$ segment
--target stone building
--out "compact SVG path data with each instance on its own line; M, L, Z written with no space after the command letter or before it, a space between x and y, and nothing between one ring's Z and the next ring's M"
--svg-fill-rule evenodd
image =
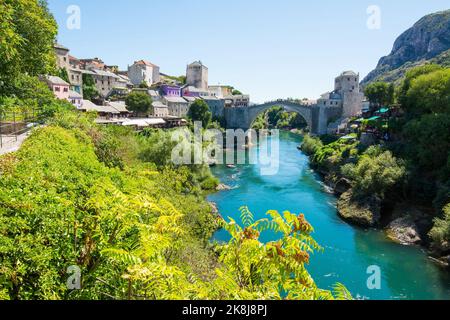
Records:
M152 104L152 110L151 115L154 117L165 118L169 116L169 110L168 106L163 103L159 101L154 101Z
M81 68L83 69L90 70L95 69L102 70L106 70L106 66L104 62L100 59L96 57L95 58L81 59L80 58Z
M155 65L150 62L143 60L134 62L134 64L128 67L128 76L133 85L138 86L144 82L149 86L153 85L152 84L160 82L160 70L159 66Z
M70 55L69 56L69 63L70 65L68 75L69 75L69 79L71 86L71 90L77 92L82 95L83 80L82 77L81 63L80 60Z
M198 89L202 89L206 91L208 90L208 68L204 65L203 65L201 61L195 61L187 66L186 77L186 83L188 86L192 86Z
M352 71L345 71L335 79L335 86L334 91L325 93L318 99L317 104L319 107L340 108L342 109L342 118L347 118L361 114L363 105L364 95L360 90L359 81L359 75Z
M54 44L54 49L57 59L57 65L59 68L69 70L70 66L69 55L69 49L57 43Z
M168 106L168 112L170 116L181 117L186 117L187 114L189 109L189 105L188 101L181 97L176 97L166 96L160 101L164 104Z
M232 88L231 86L221 85L211 85L213 86L209 86L208 89L210 93L218 98L222 98L233 95L232 94Z
M125 85L122 79L117 75L109 71L102 70L98 69L89 69L81 71L84 72L82 73L91 75L94 80L95 85L99 94L101 98L106 98L115 88L119 88L126 89L126 87L122 87Z
M67 48L55 42L54 47L54 51L56 55L57 59L57 64L58 68L67 70L68 79L70 83L70 89L79 93L82 94L82 74L80 70L81 69L79 60L69 55L70 50Z

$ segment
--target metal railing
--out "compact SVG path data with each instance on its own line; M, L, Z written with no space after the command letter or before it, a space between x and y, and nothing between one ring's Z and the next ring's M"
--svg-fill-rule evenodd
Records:
M19 136L25 133L35 126L38 120L38 115L35 109L28 111L0 111L0 148L3 148L4 145L13 141L17 141Z

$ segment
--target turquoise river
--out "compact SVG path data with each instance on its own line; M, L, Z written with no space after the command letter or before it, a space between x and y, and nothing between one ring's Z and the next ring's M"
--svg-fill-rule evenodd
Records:
M336 196L327 192L319 177L309 168L309 158L297 149L302 140L301 136L282 131L280 135L280 151L279 170L276 175L262 175L259 165L239 165L234 168L219 166L213 168L214 174L220 178L223 183L232 186L232 190L219 192L210 196L209 200L216 203L224 218L230 217L239 221L239 208L244 205L248 206L257 219L265 217L267 210L290 211L296 213L304 213L315 229L314 237L324 249L324 253L315 253L312 257L308 269L316 281L319 287L331 289L334 283L340 282L347 286L355 298L368 299L450 299L450 275L440 269L428 259L427 255L421 248L398 245L388 240L382 230L365 230L353 227L341 220L336 213ZM366 284L370 274L366 273L369 266L378 266L381 271L381 289L370 290ZM216 233L214 238L219 241L226 241L230 237L222 230ZM276 234L266 234L262 235L262 241L270 241L276 238ZM249 149L253 153L258 153L261 146Z

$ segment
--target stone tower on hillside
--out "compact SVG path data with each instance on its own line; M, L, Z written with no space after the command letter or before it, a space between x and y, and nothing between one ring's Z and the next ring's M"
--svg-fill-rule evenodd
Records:
M187 66L186 77L186 81L187 85L192 86L199 89L208 90L208 68L204 65L203 65L201 61L197 61L192 63Z

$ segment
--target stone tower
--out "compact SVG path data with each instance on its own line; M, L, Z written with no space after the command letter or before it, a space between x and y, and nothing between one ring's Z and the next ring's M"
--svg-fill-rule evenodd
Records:
M201 61L197 61L192 63L187 66L186 77L186 81L187 85L192 86L199 89L208 90L208 69L207 67L203 65Z
M360 91L359 80L359 75L352 71L345 71L339 76L335 79L335 91L341 95L343 104L343 117L348 118L360 114L362 110L362 103L364 98L364 94Z

